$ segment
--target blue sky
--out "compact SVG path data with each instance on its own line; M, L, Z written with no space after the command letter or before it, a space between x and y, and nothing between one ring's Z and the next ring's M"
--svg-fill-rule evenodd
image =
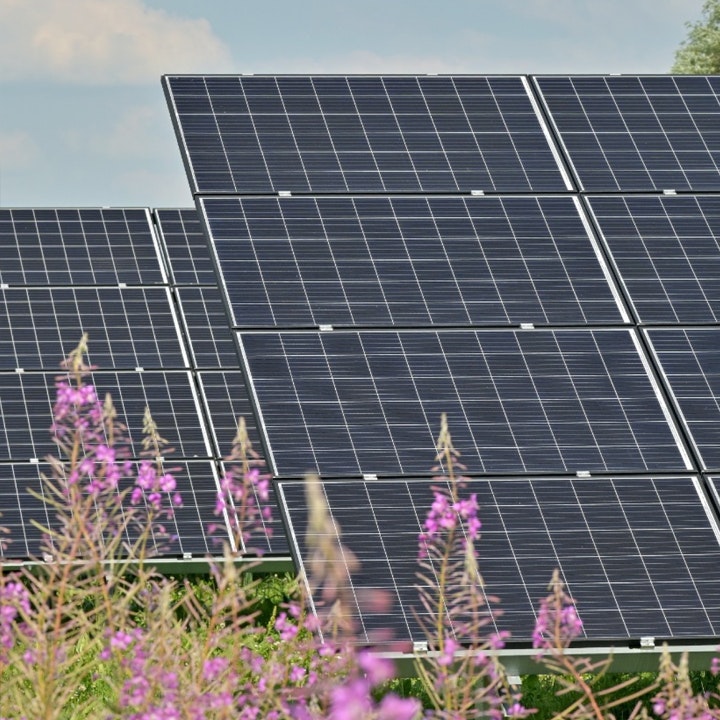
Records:
M354 72L585 73L667 73L679 44L686 34L685 22L698 20L704 0L414 0L303 0L0 0L0 206L189 206L191 198L160 85L161 73L244 72L350 73Z

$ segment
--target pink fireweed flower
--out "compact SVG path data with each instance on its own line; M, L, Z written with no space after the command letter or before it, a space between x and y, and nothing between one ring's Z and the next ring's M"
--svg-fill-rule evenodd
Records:
M446 667L452 664L456 652L460 649L461 645L450 636L445 635L443 651L438 658L437 663L441 666Z
M478 538L481 527L481 522L477 515L479 507L476 494L471 494L469 498L453 502L445 489L435 487L433 491L433 501L423 526L423 531L419 536L419 555L421 559L427 556L428 545L444 532L455 529L461 520L467 538L474 541Z
M214 657L205 661L203 665L203 678L208 681L214 680L222 674L227 669L229 662L226 658L220 657Z
M358 664L360 668L365 674L369 683L373 686L380 684L389 680L394 677L395 673L393 664L390 660L381 657L367 650L363 650L358 653Z
M215 514L224 516L233 535L237 549L249 550L247 543L255 532L270 538L273 530L265 525L273 520L270 502L270 475L260 472L265 463L253 449L243 417L238 420L237 430L230 453L225 459L225 469L216 498ZM259 553L263 551L258 548L252 548Z
M21 621L21 614L29 615L31 611L30 598L27 589L20 582L9 581L0 590L0 663L7 662L7 652L12 649L18 637L23 631L24 627Z
M392 693L387 695L381 700L377 710L377 720L413 720L420 717L420 712L422 708L419 700L412 698L402 698Z
M176 481L172 473L159 474L156 465L149 460L143 460L140 464L137 474L134 487L130 497L131 504L138 505L144 500L153 510L158 511L164 510L164 514L168 517L172 517L172 506L182 506L182 499L179 493L174 492L176 488ZM163 499L172 492L168 505L164 506Z
M329 720L366 720L370 715L372 704L369 685L365 679L356 678L332 688L330 698L331 702Z
M294 624L288 621L287 613L281 611L275 621L275 628L280 634L281 640L288 641L294 638L298 632L298 627Z
M548 649L568 646L572 640L580 636L583 632L583 624L577 612L574 601L564 591L556 569L550 587L552 593L541 601L533 636L533 647L542 651Z

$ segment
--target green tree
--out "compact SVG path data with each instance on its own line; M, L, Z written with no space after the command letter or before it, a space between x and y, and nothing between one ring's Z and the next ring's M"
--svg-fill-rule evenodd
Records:
M702 10L701 19L694 23L687 23L688 35L676 52L675 61L671 72L681 74L720 74L720 0L706 0Z

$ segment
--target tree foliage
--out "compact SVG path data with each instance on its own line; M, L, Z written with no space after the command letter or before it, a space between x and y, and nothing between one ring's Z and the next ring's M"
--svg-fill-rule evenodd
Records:
M688 35L677 50L672 72L680 74L720 74L720 0L705 0L700 20L687 23Z

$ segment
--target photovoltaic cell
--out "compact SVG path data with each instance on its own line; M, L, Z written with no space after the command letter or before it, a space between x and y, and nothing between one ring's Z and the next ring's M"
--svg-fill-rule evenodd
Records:
M435 441L442 413L447 413L452 436L470 473L605 472L679 471L691 468L633 334L626 330L459 331L240 333L241 340L274 468L279 476L300 476L311 470L326 476L424 474L434 465Z
M192 186L195 193L353 192L562 191L571 188L554 155L524 77L425 76L165 76L163 81Z
M217 287L180 287L176 290L189 342L195 368L222 368L235 369L239 368L239 357L233 333L230 327L226 311L221 294Z
M718 351L720 344L720 328L675 328L669 329L655 329L646 331L678 409L702 462L703 469L720 470L720 355Z
M156 284L166 282L148 211L143 209L0 209L0 282L13 286L54 285L79 285Z
M95 371L87 378L87 382L94 384L99 398L103 399L108 392L112 395L119 421L127 426L130 438L129 447L131 457L140 457L144 411L149 407L160 434L175 451L169 455L179 458L209 458L210 454L197 400L189 373L181 371L113 372ZM57 449L51 439L52 408L55 402L55 379L58 375L51 373L0 373L0 461L8 460L24 462L57 453Z
M530 642L540 599L547 595L547 585L554 569L558 568L583 622L583 637L591 641L651 637L658 639L712 637L720 633L720 597L716 591L720 580L720 548L717 521L712 515L696 478L523 478L469 480L462 496L476 492L483 529L476 547L486 595L499 597L502 616L495 618L488 630L509 630L514 641ZM331 515L332 537L319 539L338 545L341 527L343 544L357 555L361 568L346 581L357 603L348 609L357 626L357 641L363 643L372 642L381 631L391 629L391 640L425 641L414 612L426 615L418 595L418 536L433 499L430 480L326 481L321 484ZM292 534L291 545L299 565L310 573L306 535L308 524L304 484L296 481L278 482L279 499ZM366 600L382 591L392 602L390 609Z
M593 192L674 190L720 191L720 78L712 76L661 76L579 76L561 77L543 76L534 78L583 190Z
M87 287L35 288L0 289L0 369L55 369L80 340L83 333L87 333L89 338L88 362L103 369L182 368L188 366L181 345L178 325L171 307L169 291L161 287Z
M177 490L182 496L183 504L174 508L173 517L162 520L168 535L162 536L151 533L149 549L158 554L175 556L187 553L200 555L221 552L223 535L227 538L227 531L221 529L215 534L209 532L207 527L220 521L214 513L217 490L217 476L214 464L210 461L181 461L170 458L160 465L163 472L171 472L177 483ZM53 498L52 492L41 480L41 474L53 481L51 466L46 463L0 463L0 506L2 510L0 525L9 532L3 536L4 547L0 548L0 554L6 559L22 559L39 556L43 553L52 552L53 548L32 521L58 532L62 532L62 524L49 503ZM132 543L138 539L138 526L130 522L124 537L125 542ZM123 491L133 484L138 470L135 462L132 477L120 479L119 492ZM132 506L126 500L128 508L142 520L142 506ZM170 506L171 500L169 493L166 502ZM32 492L37 493L41 498L34 496Z
M708 195L682 196L606 196L589 196L588 201L603 237L612 255L639 319L643 323L685 324L694 323L718 323L720 319L720 198Z
M186 209L160 209L155 211L155 215L166 254L173 283L177 285L217 285L217 277L211 258L197 211L193 208Z
M622 323L627 319L621 311L605 267L583 218L577 199L567 196L529 197L391 197L201 198L200 203L210 233L236 327L315 327L319 325L385 327L396 326L562 324Z

